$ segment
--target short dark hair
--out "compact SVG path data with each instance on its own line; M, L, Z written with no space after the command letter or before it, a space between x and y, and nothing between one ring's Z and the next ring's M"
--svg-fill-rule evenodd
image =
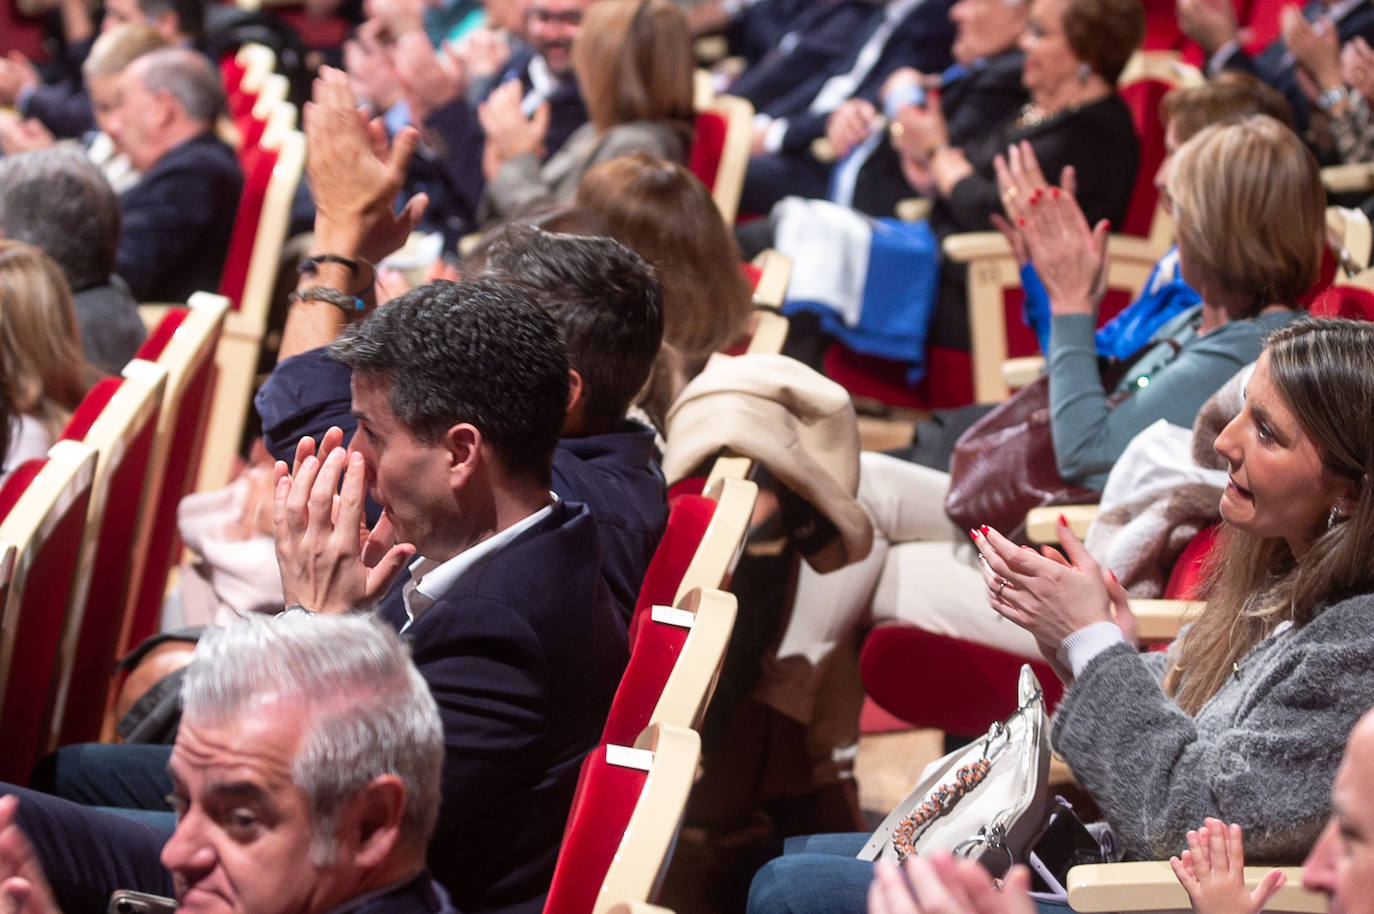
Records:
M199 40L204 36L205 0L138 0L139 7L145 16L154 17L170 11L177 16L180 31L194 40Z
M569 394L568 361L560 329L550 314L533 301L523 285L494 277L453 282L435 281L399 296L358 324L351 326L330 348L331 356L360 375L379 377L391 383L390 406L399 421L419 440L437 443L453 425L469 422L480 431L510 473L534 474L547 485L552 454L564 422Z
M32 245L46 252L58 265L74 293L107 282L115 267L120 231L120 212L118 199L99 169L78 149L61 146L0 158L0 235Z
M551 233L528 224L512 224L498 233L484 249L486 274L508 277L525 285L561 325L571 366L583 379L587 434L612 432L624 419L626 411L645 385L661 344L663 332L662 291L653 267L633 250L610 238Z
M1115 84L1129 59L1142 42L1146 27L1145 12L1140 0L1070 0L1064 13L1063 26L1066 39L1073 53L1109 84Z

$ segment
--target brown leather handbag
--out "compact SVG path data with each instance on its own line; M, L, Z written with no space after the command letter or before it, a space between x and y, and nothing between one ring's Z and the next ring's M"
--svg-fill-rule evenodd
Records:
M950 465L951 483L944 505L947 516L963 530L990 524L1014 542L1025 542L1025 514L1034 507L1093 502L1101 493L1063 480L1057 469L1049 413L1048 377L1042 377L1018 391L969 428L956 443Z

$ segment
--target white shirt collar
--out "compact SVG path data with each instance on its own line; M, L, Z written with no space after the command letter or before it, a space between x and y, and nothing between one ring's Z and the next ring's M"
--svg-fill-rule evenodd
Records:
M402 594L407 620L400 632L405 632L417 618L454 585L462 575L480 566L523 533L551 514L553 505L560 501L555 493L550 492L548 504L517 522L444 562L418 557L409 566L411 580L404 585Z

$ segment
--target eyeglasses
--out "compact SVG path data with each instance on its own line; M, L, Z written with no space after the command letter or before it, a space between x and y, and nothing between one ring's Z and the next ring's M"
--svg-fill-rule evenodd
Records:
M528 11L529 18L534 22L545 25L559 24L571 27L579 26L583 17L582 10L569 10L561 12L555 12L533 6Z

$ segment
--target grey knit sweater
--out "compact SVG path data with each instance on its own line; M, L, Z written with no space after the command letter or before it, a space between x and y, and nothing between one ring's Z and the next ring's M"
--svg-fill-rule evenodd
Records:
M1053 722L1052 741L1083 786L1098 800L1129 859L1163 859L1185 848L1185 833L1211 815L1244 826L1247 863L1298 864L1312 846L1329 813L1330 788L1348 734L1358 717L1374 703L1374 595L1364 595L1329 606L1303 625L1266 639L1238 663L1239 669L1194 718L1184 713L1160 688L1165 659L1159 654L1140 654L1128 644L1115 645L1092 660L1066 694Z

